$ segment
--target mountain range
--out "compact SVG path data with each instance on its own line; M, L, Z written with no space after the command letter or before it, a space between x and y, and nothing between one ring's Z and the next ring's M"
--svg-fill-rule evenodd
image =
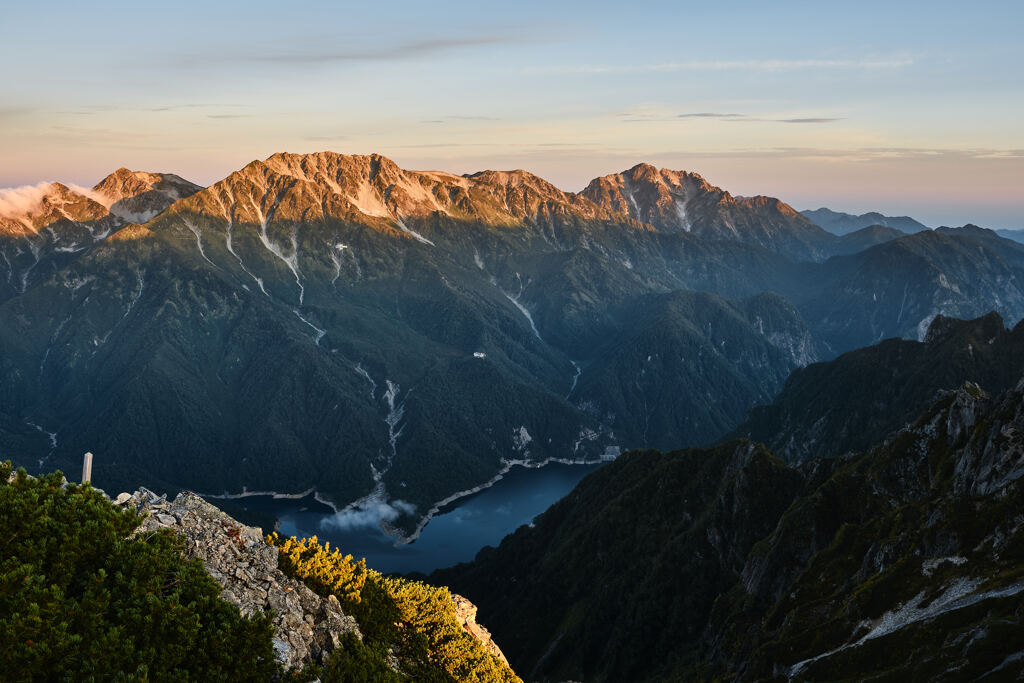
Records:
M431 505L487 481L511 461L604 460L630 447L672 448L714 442L743 422L752 406L771 402L793 370L888 337L923 338L935 316L977 317L995 309L1009 322L1024 318L1024 248L976 226L908 234L875 228L837 237L775 198L736 198L692 173L641 166L595 180L576 195L524 171L486 171L468 175L404 170L385 157L322 154L279 154L251 163L205 189L171 175L119 170L90 190L55 184L37 187L0 225L0 452L35 470L76 469L83 451L96 453L94 480L113 488L193 489L208 494L316 491L341 509L391 507L395 533L410 533Z
M814 210L806 210L799 213L815 224L827 231L839 235L845 235L868 227L879 226L898 230L904 233L910 234L930 229L929 227L908 216L892 217L876 212L869 212L859 215L834 211L824 207Z

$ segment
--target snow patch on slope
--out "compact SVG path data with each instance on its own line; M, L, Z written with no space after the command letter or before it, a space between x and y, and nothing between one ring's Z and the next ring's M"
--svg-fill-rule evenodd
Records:
M200 228L189 219L182 217L183 224L195 235L199 252L204 260L216 267L214 263L207 257L202 242Z
M410 235L422 243L432 246L436 246L434 243L417 232L408 228L402 220L396 220L397 226L404 232Z
M370 395L371 400L375 400L375 394L377 386L375 382L365 368L358 362L353 368L356 372L366 379L371 384Z
M216 198L221 207L223 213L227 222L226 233L226 248L236 259L241 269L255 281L263 294L270 297L264 286L262 279L254 275L245 265L240 256L233 248L233 216L218 194ZM230 197L234 206L234 198Z
M284 263L292 273L299 288L299 305L302 306L304 301L304 287L299 269L298 258L297 227L292 230L291 237L292 254L286 256L279 246L271 241L267 232L267 224L270 216L276 208L277 204L273 205L266 215L250 195L250 201L257 214L260 226L259 238L264 247Z
M928 620L949 612L970 606L987 599L1009 597L1024 591L1024 581L1004 588L978 593L973 592L981 585L981 580L963 577L952 582L941 595L926 606L920 606L926 596L924 591L896 609L888 612L874 622L865 624L871 627L869 632L856 641L797 663L792 666L789 675L790 679L800 674L809 664L852 647L857 647L869 640L885 636L905 627L923 621Z
M318 327L300 313L298 309L293 309L293 312L301 321L314 330L315 334L314 342L318 347L322 338L326 335L326 331Z
M44 467L45 463L53 454L56 451L58 443L56 432L48 432L40 425L27 420L26 419L26 424L35 429L42 434L48 437L50 448L47 455L37 461L41 470Z

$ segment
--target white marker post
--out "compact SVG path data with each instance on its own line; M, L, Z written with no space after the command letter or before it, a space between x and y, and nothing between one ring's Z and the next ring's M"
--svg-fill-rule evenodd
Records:
M83 462L82 478L81 483L84 484L91 482L91 474L93 458L93 454L90 452L85 452Z

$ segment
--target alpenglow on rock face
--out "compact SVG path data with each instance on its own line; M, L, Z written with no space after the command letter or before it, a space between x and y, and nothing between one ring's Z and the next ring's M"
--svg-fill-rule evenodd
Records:
M707 238L736 240L773 248L792 257L809 260L822 260L834 250L839 241L832 235L812 223L787 204L771 197L735 197L723 190L710 184L698 174L657 168L648 164L640 164L627 171L594 179L580 194L612 213L625 214L638 221L652 225L661 232L690 232Z

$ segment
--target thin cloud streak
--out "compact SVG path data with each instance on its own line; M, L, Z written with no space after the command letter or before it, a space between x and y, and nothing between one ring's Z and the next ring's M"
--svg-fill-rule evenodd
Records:
M914 60L907 58L891 58L889 59L855 59L841 60L817 59L787 60L783 59L761 60L722 60L675 62L656 64L632 65L556 65L526 69L524 73L549 74L608 74L658 72L707 71L734 71L779 72L810 69L895 69L914 65Z
M27 107L22 107L10 106L8 107L0 107L0 120L16 119L30 114L34 112L34 109Z
M750 116L746 114L728 113L698 112L700 113L685 113L669 117L663 116L638 116L622 119L628 123L640 123L663 122L692 119L715 120L730 122L771 122L793 124L817 124L830 123L843 120L843 117L801 117L777 118Z
M502 120L498 117L462 115L451 115L438 118L421 120L421 123L434 124L444 124L454 122L471 122L475 121L482 122L492 122Z
M706 118L719 119L742 118L746 118L747 114L725 113L700 112L698 113L688 113L680 114L675 118Z
M299 50L293 52L247 53L240 51L218 51L214 54L191 54L179 56L179 64L190 67L201 66L208 67L212 59L221 64L239 63L282 65L324 65L349 63L403 61L443 54L467 48L521 44L535 44L539 40L505 35L482 35L478 36L452 37L394 43L389 45L358 47L340 51L335 48Z

